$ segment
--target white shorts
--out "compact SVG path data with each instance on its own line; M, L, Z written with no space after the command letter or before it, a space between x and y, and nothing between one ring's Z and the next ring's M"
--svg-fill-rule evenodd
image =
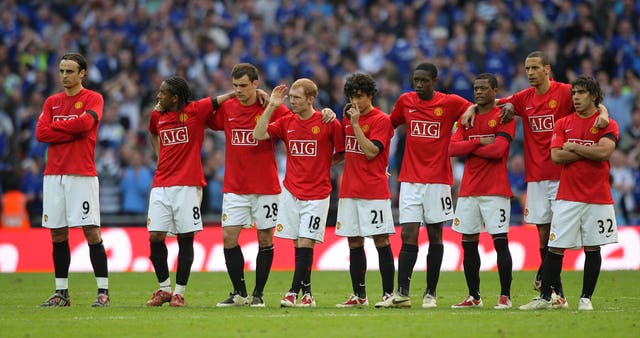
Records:
M451 186L444 184L429 184L401 182L399 201L399 224L412 223L419 223L430 224L444 222L453 219L454 210L453 209L453 202L451 196Z
M352 237L365 237L384 234L391 234L395 233L395 229L394 225L390 199L378 199L374 200L368 199L341 198L339 201L335 234L339 236Z
M555 206L555 210L551 226L548 247L578 249L584 246L599 246L618 242L618 236L616 219L613 205L603 204L590 204L572 201L558 200Z
M458 197L452 229L459 233L471 235L472 234L479 234L485 228L487 233L492 235L502 233L507 233L509 229L510 215L510 199L503 196L497 196L480 196Z
M559 181L555 180L544 180L546 181L530 182L527 185L526 205L524 212L524 218L526 223L533 224L549 224L552 218L558 189Z
M180 234L201 231L203 227L202 217L200 208L202 197L202 188L194 186L174 186L170 187L156 187L151 189L147 225L148 231L167 232L171 234Z
M242 194L224 193L223 197L221 222L223 227L232 226L242 226L245 228L252 228L254 223L259 230L269 229L275 227L278 213L278 209L279 195Z
M280 210L277 222L275 236L277 237L296 240L300 238L307 238L323 243L330 198L328 197L321 200L300 200L293 196L284 186L280 198Z
M42 226L49 229L93 225L100 225L99 186L99 182L97 176L53 175L45 175L43 179L43 207Z

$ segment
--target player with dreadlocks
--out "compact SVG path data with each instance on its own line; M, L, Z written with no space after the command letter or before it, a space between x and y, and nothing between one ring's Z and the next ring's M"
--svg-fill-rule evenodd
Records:
M183 78L174 76L163 80L157 95L158 102L151 114L149 125L150 140L158 159L152 189L150 193L147 226L150 236L150 256L160 287L147 302L147 306L160 306L169 301L171 306L184 306L184 293L189 277L194 255L193 243L195 233L203 229L201 211L202 187L206 185L201 161L200 152L208 119L224 100L229 98L234 94L228 93L215 98L206 98L190 102L191 92L187 83ZM167 259L168 253L165 241L167 233L176 234L179 248L175 288L172 292Z

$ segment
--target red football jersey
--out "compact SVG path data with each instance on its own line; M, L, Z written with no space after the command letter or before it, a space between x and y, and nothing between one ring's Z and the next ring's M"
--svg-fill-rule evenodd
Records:
M152 187L187 186L206 186L202 165L201 149L204 138L204 133L208 120L214 111L211 97L187 103L182 111L162 113L156 110L152 110L148 128L153 137L159 135L159 157Z
M594 204L613 204L609 180L610 170L609 161L594 161L586 159L582 159L569 164L561 165L561 175L556 199ZM551 148L561 148L565 142L573 142L589 146L597 144L602 137L613 137L617 143L619 136L618 124L610 118L609 125L603 129L594 128L593 125L598 115L597 113L587 118L582 118L576 114L572 114L556 122L551 143Z
M257 122L265 108L257 102L249 106L242 105L236 97L223 102L209 123L210 127L215 130L225 130L225 171L222 191L226 193L245 194L277 194L281 192L274 150L274 140L254 140L253 131ZM280 117L293 114L282 104L274 111L271 121L274 121Z
M69 96L64 92L57 93L46 99L36 127L36 134L38 141L49 143L47 161L43 175L72 175L97 176L94 154L99 122L102 118L104 102L102 95L94 91L83 88L79 93L73 96ZM97 117L88 114L81 116L86 111L92 111Z
M465 162L463 175L460 187L459 196L483 196L496 195L508 197L513 196L508 178L507 161L509 150L508 145L500 158L487 158L476 155L472 152L467 155ZM474 126L468 129L463 128L460 122L451 140L452 143L470 141L474 139L486 137L492 137L496 138L505 137L510 143L515 135L515 119L505 124L500 123L501 108L495 107L486 114L476 114Z
M554 126L554 122L574 112L573 104L571 100L571 85L551 80L550 88L545 94L540 95L535 92L535 88L531 87L523 90L509 97L500 99L500 104L509 102L514 105L516 114L522 117L524 140L525 178L527 182L535 182L545 180L558 180L560 176L560 167L552 162L549 149Z
M345 158L343 174L339 194L340 198L386 199L391 197L387 174L387 170L389 159L389 153L390 141L393 136L394 132L389 116L375 107L371 111L360 117L359 124L364 134L369 140L381 142L383 148L373 160L368 160L360 148L353 129L348 118L343 118L343 126L345 137Z
M344 134L339 121L335 120L330 123L322 123L321 112L315 111L312 117L306 120L301 120L298 115L291 115L283 117L269 124L267 131L272 139L282 139L285 143L287 151L287 158L285 178L283 184L292 195L301 200L317 200L327 198L331 191L330 168L334 152L344 152Z
M398 181L404 182L421 183L453 184L451 165L448 153L448 146L451 138L453 125L472 103L457 95L440 93L436 91L432 99L426 101L419 98L415 92L409 92L401 95L397 101L391 114L391 121L394 126L406 124L406 138L405 149Z

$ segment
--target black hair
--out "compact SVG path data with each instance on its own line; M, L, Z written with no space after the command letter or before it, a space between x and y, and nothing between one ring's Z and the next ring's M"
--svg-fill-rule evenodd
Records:
M498 88L498 83L497 79L493 74L489 73L483 73L476 76L475 80L480 80L487 79L492 89L494 89Z
M168 91L172 94L178 96L178 110L182 110L183 107L189 103L192 94L190 89L185 79L181 77L177 76L173 76L163 80L168 86Z
M430 73L432 79L436 79L438 76L438 72L437 68L434 64L426 62L425 62L418 64L415 69L415 71L419 70L423 70L429 73Z
M87 70L87 63L86 59L82 54L75 52L68 52L61 57L61 60L68 60L76 62L79 66L79 71L86 70Z
M602 102L604 96L599 84L594 78L586 75L581 75L571 83L572 87L572 93L574 88L578 86L584 88L589 94L595 98L594 102L596 107Z
M545 66L550 65L550 61L549 58L544 52L540 51L535 51L528 54L526 58L540 58L543 66Z
M377 92L376 83L370 75L362 73L354 73L347 78L344 85L344 95L348 98L355 96L359 92L369 96L374 97Z

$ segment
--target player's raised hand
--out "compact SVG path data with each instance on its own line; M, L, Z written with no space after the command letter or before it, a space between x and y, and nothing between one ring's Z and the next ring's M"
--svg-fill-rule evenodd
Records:
M349 116L350 121L352 125L358 124L360 116L361 116L358 105L356 104L352 104L350 108L349 108L347 112L347 116Z
M501 119L501 123L503 123L510 122L514 117L515 113L515 109L512 103L506 103L505 104L501 106L502 110L500 115Z
M279 106L283 104L287 97L288 87L285 85L277 85L273 90L270 97L269 101L269 105L275 106Z

